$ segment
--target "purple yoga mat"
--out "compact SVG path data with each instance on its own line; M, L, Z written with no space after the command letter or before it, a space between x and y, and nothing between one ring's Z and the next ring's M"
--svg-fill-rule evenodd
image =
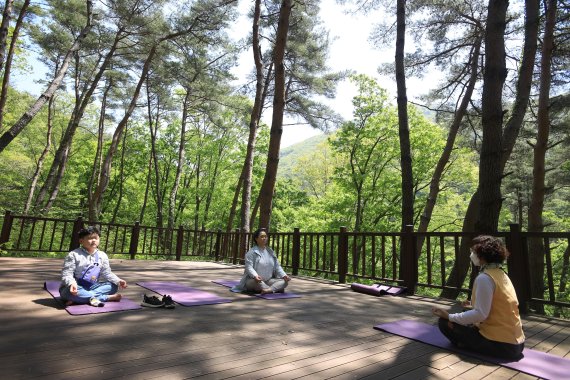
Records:
M173 301L183 306L193 306L226 303L233 302L229 299L220 297L215 294L192 288L183 284L172 282L164 282L157 281L153 282L137 282L137 285L163 295L169 295L172 297Z
M459 353L474 357L478 359L503 366L541 378L555 380L570 379L570 359L566 359L561 357L527 348L523 350L524 357L518 361L510 361L506 359L500 359L483 355L475 352L458 348L452 345L448 339L440 332L437 326L427 324L422 322L409 320L401 320L393 322L377 325L373 328L445 349L450 351Z
M240 282L240 280L230 280L220 279L218 280L213 280L212 282L226 287L231 288L239 284Z
M351 289L354 291L371 295L378 296L386 295L386 294L394 296L404 293L406 291L406 287L394 286L383 284L367 285L355 283L351 283Z
M65 309L70 315L80 315L104 313L119 311L134 310L143 308L139 304L123 296L119 302L106 302L104 307L94 307L88 304L67 306ZM63 305L59 294L60 281L46 281L44 284L44 289L50 293L54 298Z
M257 294L253 294L257 297L260 298L273 300L274 299L300 298L302 296L292 293L287 293L279 293ZM220 279L214 280L212 282L226 287L231 288L239 284L240 280L233 280Z

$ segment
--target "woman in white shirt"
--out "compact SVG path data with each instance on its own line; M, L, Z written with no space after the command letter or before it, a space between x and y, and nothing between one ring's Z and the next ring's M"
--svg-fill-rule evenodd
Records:
M271 293L283 292L291 279L282 268L276 255L272 249L267 247L268 235L265 229L258 229L253 233L253 237L256 244L245 254L245 267L244 274L239 284L231 290L237 292L246 291L264 294Z
M480 268L479 273L474 282L471 302L467 301L463 303L463 307L473 307L469 310L464 312L451 314L447 311L437 308L432 309L433 314L439 317L439 329L454 345L496 357L517 360L521 358L525 340L518 308L518 300L512 283L502 268L502 264L510 254L500 239L487 235L480 235L473 240L470 257L474 265Z

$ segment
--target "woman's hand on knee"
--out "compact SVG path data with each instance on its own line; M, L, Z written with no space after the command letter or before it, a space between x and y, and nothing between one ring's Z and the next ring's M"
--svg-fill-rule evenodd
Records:
M439 309L441 308L434 308L436 307L432 308L432 314L438 317L449 320L449 313L445 310Z

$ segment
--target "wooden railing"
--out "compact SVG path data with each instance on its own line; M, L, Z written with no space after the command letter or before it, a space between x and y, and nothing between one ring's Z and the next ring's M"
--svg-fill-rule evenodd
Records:
M465 270L463 284L446 284L452 267L460 255L461 240L470 241L475 235L471 233L433 232L418 234L409 226L404 232L351 232L343 228L336 232L302 232L297 228L292 232L271 232L269 244L279 255L282 264L292 275L316 276L339 282L386 282L406 286L411 292L422 295L452 289L457 294L469 295L472 267ZM243 264L244 248L251 245L251 236L237 230L232 232L197 230L180 227L172 229L132 224L89 223L81 218L71 220L15 215L6 211L0 234L0 247L6 254L13 255L62 257L70 250L79 246L77 233L83 225L94 224L101 230L101 249L112 258L178 260L202 259L237 264ZM518 225L512 224L509 231L496 234L505 240L507 247L512 254L508 261L508 272L515 286L523 311L531 305L570 308L570 295L565 286L568 277L570 232L522 233ZM531 297L529 249L531 241L539 240L544 246L544 295ZM420 252L416 246L419 238L423 241Z

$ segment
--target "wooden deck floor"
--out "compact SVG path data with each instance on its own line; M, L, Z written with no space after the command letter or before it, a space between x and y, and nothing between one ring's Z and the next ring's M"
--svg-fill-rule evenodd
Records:
M146 290L134 284L138 281L176 281L232 299L232 303L191 307L178 306L173 310L144 308L140 310L79 316L70 316L42 288L43 281L59 279L62 260L0 257L0 379L113 379L117 378L140 379L258 379L262 378L279 379L425 379L529 379L533 377L376 330L373 325L405 318L435 323L429 309L435 300L413 297L375 297L352 292L346 285L337 285L308 279L294 278L288 290L300 294L301 298L278 300L266 300L230 292L223 287L210 282L215 279L239 279L243 268L204 262L112 261L113 270L131 284L122 294L139 302ZM570 358L570 322L530 316L523 321L528 347Z

